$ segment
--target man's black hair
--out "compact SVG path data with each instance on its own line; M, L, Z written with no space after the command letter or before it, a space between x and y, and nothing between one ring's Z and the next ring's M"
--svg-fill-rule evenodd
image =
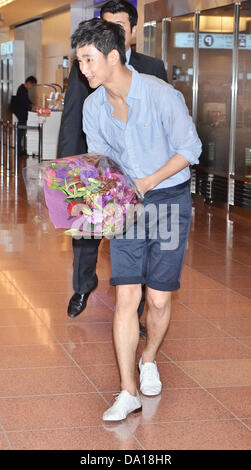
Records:
M137 10L132 4L125 0L111 0L102 5L100 13L102 19L105 12L106 13L110 13L115 14L120 12L124 12L128 14L130 25L132 30L133 27L137 25L138 19L138 15Z
M37 80L36 77L32 76L30 76L26 78L25 83L29 82L33 84L37 84Z
M101 18L93 18L93 19L81 22L76 30L71 37L71 44L72 48L82 47L86 45L92 45L98 50L106 57L111 51L115 49L119 52L121 63L125 64L126 60L125 45L125 36L124 29L118 24L117 24L102 20Z

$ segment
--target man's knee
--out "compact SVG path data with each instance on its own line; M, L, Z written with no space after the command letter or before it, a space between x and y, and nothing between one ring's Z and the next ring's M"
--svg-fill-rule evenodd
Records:
M141 292L141 285L135 284L131 285L124 285L116 286L116 312L120 312L131 311L137 310L141 297L142 293Z
M166 312L170 310L171 306L171 292L167 292L157 291L152 289L148 289L147 296L147 300L150 310L154 309L155 311L161 315L166 313Z

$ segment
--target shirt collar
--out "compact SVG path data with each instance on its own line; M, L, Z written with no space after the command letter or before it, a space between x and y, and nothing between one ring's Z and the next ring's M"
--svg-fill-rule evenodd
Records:
M132 78L130 88L128 94L127 99L129 98L140 99L142 95L142 88L140 85L140 76L139 72L135 70L132 66L128 65L128 69L132 72Z
M136 99L140 99L142 95L142 88L140 85L140 75L131 65L127 65L127 67L132 73L132 77L130 86L128 94L126 101L131 98ZM103 96L103 103L109 102L108 100L107 93L104 86L102 86Z
M131 48L129 48L126 52L126 65L128 65L130 61L131 55Z

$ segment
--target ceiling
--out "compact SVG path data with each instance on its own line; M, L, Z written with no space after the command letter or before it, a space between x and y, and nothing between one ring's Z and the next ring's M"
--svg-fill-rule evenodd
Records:
M14 0L13 2L1 8L0 9L0 16L2 12L4 15L4 19L1 26L4 27L11 27L17 24L19 24L32 19L44 16L55 11L56 12L61 9L64 9L74 2L69 0Z

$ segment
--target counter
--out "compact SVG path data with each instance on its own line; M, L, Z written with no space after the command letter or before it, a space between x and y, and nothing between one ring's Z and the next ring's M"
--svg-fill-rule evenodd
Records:
M45 122L41 121L41 117L38 117L37 112L29 112L28 117L27 126L37 126L41 122L43 122L43 155L42 156L43 160L47 160L56 159L57 153L58 138L60 126L61 121L62 111L52 111L50 116L46 117L44 121ZM38 130L27 130L27 151L28 155L38 155Z

